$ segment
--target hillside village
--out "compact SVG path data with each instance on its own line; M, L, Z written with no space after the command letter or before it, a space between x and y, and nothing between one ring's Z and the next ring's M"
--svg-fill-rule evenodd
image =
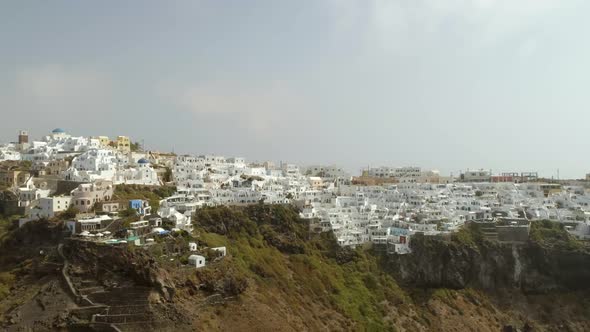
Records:
M192 218L197 210L207 206L262 204L292 204L298 207L302 218L309 219L312 233L332 231L341 246L352 247L370 243L391 253L404 254L411 252L409 244L415 235L444 236L457 231L467 223L481 223L487 238L502 242L523 242L527 240L531 220L547 220L562 222L570 233L582 239L590 238L590 196L585 181L572 182L544 181L533 172L493 174L486 170L467 170L457 177L445 176L434 170L425 170L419 167L379 167L366 169L357 177L332 164L301 166L288 163L248 162L243 158L212 155L194 156L143 150L127 136L119 136L115 138L74 136L59 128L38 140L30 140L27 131L19 131L18 142L0 145L0 213L7 215L20 215L19 227L36 220L53 218L57 215L67 218L67 227L72 237L108 244L129 243L148 246L159 235L182 231L192 232ZM123 189L130 188L167 188L166 194L154 200L120 194ZM200 266L198 256L191 259L192 264Z

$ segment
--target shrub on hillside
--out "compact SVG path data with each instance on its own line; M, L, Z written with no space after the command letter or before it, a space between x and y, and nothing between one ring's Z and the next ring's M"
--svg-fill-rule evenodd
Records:
M562 247L574 250L583 247L581 243L568 233L563 224L562 224L548 220L542 220L538 221L532 221L529 236L530 240L539 244Z
M219 293L225 296L236 296L244 292L248 286L248 282L246 276L226 262L224 261L217 265L210 266L196 270L196 275L201 289L209 293Z
M15 281L15 276L12 274L7 272L3 272L1 273L0 274L0 298L2 298L6 297L9 293L11 288Z

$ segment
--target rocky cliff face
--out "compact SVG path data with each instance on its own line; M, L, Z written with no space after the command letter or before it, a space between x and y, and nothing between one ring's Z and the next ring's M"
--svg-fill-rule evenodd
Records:
M120 275L137 285L141 286L150 287L158 291L164 300L172 300L174 293L174 285L166 270L159 267L154 258L150 256L147 252L138 250L133 252L124 247L115 247L100 245L92 242L88 242L72 240L65 243L64 249L66 256L70 259L73 264L79 265L84 267L84 273L91 277L99 280L108 279L115 279L115 276Z
M590 289L590 254L584 250L547 247L532 241L522 245L503 244L484 241L478 241L471 244L459 243L455 241L444 241L438 238L418 236L412 239L412 254L391 256L383 258L385 268L404 284L418 287L464 289L468 287L486 289L520 289L526 293L541 293L553 290L569 290Z
M464 331L495 332L505 330L506 326L531 327L533 331L590 331L590 290L587 283L590 276L590 251L551 226L522 246L502 245L483 240L478 234L463 230L448 241L428 237L413 237L411 255L396 256L376 255L370 248L341 249L331 233L309 235L307 222L298 218L296 210L283 206L254 205L249 207L231 208L224 207L201 209L195 219L194 239L183 236L163 239L145 248L108 246L90 242L64 239L60 223L42 222L32 223L9 234L0 244L0 286L4 280L7 297L0 296L0 327L10 331L35 330L98 329L109 323L119 323L124 316L124 331L166 330L177 331L267 331L365 330L426 331ZM200 248L226 246L229 254L222 260L208 259L208 266L197 270L181 263L188 253L187 241L198 241ZM63 270L76 288L73 296L64 289ZM64 255L54 249L59 243ZM6 275L19 276L11 282Z

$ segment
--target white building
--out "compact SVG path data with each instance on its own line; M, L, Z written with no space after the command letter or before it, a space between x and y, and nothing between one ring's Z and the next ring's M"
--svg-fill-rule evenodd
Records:
M48 197L40 198L37 205L31 207L30 212L28 216L33 219L48 218L54 217L57 213L62 212L66 210L71 206L72 202L72 196L56 196L54 197Z
M214 247L210 249L217 252L218 252L221 257L225 257L227 252L226 247Z
M198 255L190 255L188 258L188 265L196 268L204 267L206 265L206 261L204 256Z
M96 182L80 184L76 189L71 191L72 203L80 212L87 212L91 210L96 203L107 201L111 199L114 192L112 182L108 181L94 181Z
M16 152L13 148L7 147L0 147L0 162L3 161L16 161L21 160L21 155L17 150Z
M73 159L71 167L65 172L65 179L67 180L85 182L91 182L97 180L106 180L113 181L116 175L120 162L126 162L126 160L119 157L116 151L108 149L92 149L81 154Z
M491 180L491 172L488 170L480 169L478 170L468 170L461 174L461 180L465 182L490 182Z
M33 182L33 178L31 176L27 181L23 187L18 187L17 191L19 199L19 206L23 207L29 206L33 202L42 198L48 197L50 193L50 189L41 189L36 187Z
M146 185L153 186L161 184L156 171L152 168L150 163L146 158L142 158L137 161L137 168L128 168L117 172L115 180L115 184L127 184Z
M192 232L193 227L191 221L191 211L189 210L184 214L179 212L175 207L170 206L171 204L165 200L160 201L160 206L158 210L158 215L162 217L163 219L167 219L175 224L174 228L189 231L187 232Z

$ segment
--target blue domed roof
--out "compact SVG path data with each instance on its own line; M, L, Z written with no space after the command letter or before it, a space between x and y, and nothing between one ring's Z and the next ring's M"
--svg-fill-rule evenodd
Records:
M138 160L138 164L149 164L149 161L144 158L142 158Z
M52 133L65 133L65 132L64 130L60 128L57 128L53 130Z

